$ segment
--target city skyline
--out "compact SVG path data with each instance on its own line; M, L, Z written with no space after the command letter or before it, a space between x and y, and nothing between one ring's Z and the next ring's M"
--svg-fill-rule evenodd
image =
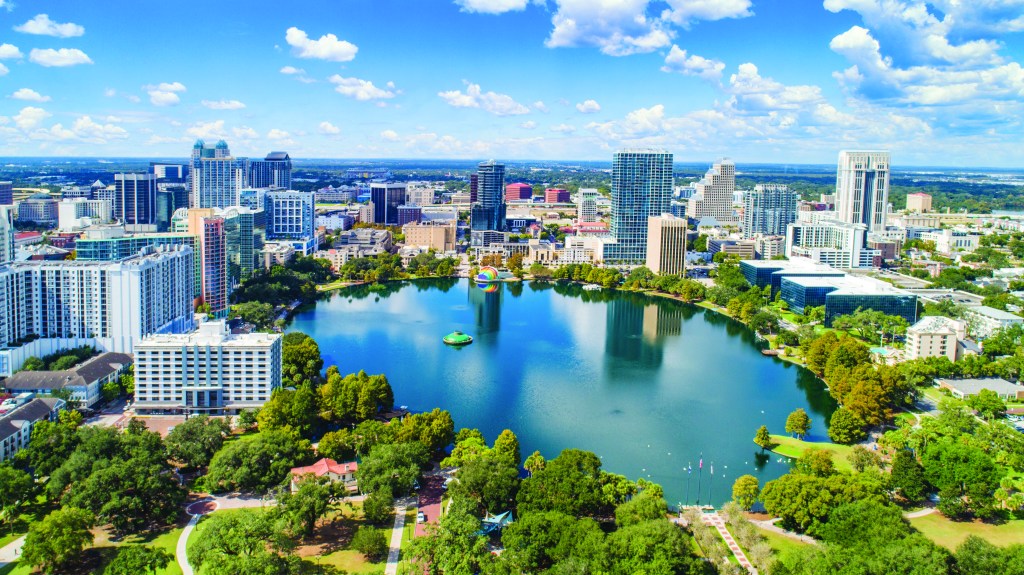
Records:
M826 0L795 9L780 1L725 1L433 0L420 11L395 0L353 0L342 5L311 3L291 7L281 18L258 18L225 5L203 4L203 18L185 18L190 6L119 4L117 22L87 5L62 0L42 6L0 1L0 122L0 156L178 157L197 139L229 138L236 155L260 157L271 149L309 158L379 158L607 160L617 148L659 147L696 162L727 156L749 163L830 163L835 149L890 149L900 165L1012 167L1019 163L1013 151L1024 137L1020 97L1024 92L1023 21L1011 0L984 3Z

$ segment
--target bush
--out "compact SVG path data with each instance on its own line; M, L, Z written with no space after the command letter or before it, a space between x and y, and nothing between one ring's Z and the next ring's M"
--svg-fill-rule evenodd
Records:
M384 535L381 531L372 527L362 526L358 529L351 542L351 547L364 555L367 559L372 561L382 559L388 550L388 545Z
M393 511L394 499L390 490L384 488L370 494L364 501L363 509L366 520L373 524L382 525L387 523L393 519Z

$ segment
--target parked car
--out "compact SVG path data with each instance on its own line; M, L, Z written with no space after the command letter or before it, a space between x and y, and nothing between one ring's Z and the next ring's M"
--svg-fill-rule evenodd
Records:
M426 522L426 517L424 513L425 512L420 511L418 512L417 513L417 523L422 523Z

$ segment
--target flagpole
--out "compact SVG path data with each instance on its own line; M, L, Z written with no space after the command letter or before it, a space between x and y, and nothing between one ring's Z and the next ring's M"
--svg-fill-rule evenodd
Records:
M701 456L699 461L698 484L698 490L696 503L698 507L700 506L701 484L702 474L703 458L701 452Z
M713 461L710 465L709 489L708 499L709 503L712 499L712 486L714 474L713 469Z
M685 503L688 507L689 501L689 496L690 482L692 478L692 465L688 462L687 474L686 496Z

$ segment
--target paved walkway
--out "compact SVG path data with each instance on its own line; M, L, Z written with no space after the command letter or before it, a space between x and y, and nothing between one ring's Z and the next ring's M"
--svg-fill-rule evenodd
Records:
M926 516L936 512L936 509L933 507L928 507L917 511L905 513L903 514L904 518L909 519Z
M0 569L2 569L11 563L19 561L22 547L25 541L25 536L21 536L21 537L7 544L7 545L0 549Z
M749 520L758 527L797 541L813 545L817 545L818 541L810 536L804 535L789 531L774 524L781 519L778 518L770 520Z
M716 511L708 513L702 513L702 519L705 524L713 527L716 529L738 561L740 565L753 575L757 575L758 571L751 563L725 526L725 520Z
M176 559L183 575L194 575L194 572L188 560L187 553L187 543L189 536L194 529L201 515L193 515L186 526L183 530L176 547Z
M397 575L398 566L404 531L405 517L407 506L415 501L413 498L404 498L399 500L395 508L395 520L392 532L385 571L385 575Z

